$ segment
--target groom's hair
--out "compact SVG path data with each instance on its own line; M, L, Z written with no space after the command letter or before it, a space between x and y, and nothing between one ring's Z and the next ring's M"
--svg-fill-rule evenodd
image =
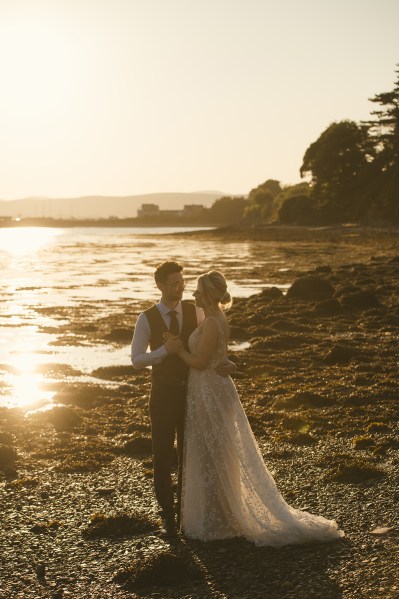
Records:
M183 266L174 261L166 261L158 265L154 273L155 282L158 283L160 282L165 284L169 275L176 272L180 272L183 270Z

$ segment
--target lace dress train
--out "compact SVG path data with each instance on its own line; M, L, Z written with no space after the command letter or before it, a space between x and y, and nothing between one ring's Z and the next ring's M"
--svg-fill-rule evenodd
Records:
M240 401L232 379L219 376L213 368L226 356L226 341L220 324L216 318L219 328L219 338L216 350L209 367L202 371L190 369L188 387L183 469L181 527L187 537L206 541L238 537L244 537L257 545L278 546L300 543L329 541L345 536L334 521L293 508L286 503L277 488L272 476L266 466ZM190 352L194 354L201 334L201 324L192 334L189 341Z

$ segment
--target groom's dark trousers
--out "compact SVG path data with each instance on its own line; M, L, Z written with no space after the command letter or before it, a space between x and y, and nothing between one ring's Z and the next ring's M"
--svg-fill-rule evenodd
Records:
M178 472L177 505L177 511L179 515L181 494L183 446L186 394L188 368L176 355L170 354L160 363L152 366L152 384L149 407L152 435L154 482L155 493L161 511L161 515L165 518L173 518L175 514L174 496L171 475L174 459L174 443L177 436ZM154 306L145 312L150 326L151 335L150 346L151 350L158 349L164 342L161 335L168 330L158 308ZM189 336L197 325L196 309L192 303L182 302L183 320L180 336L186 348Z

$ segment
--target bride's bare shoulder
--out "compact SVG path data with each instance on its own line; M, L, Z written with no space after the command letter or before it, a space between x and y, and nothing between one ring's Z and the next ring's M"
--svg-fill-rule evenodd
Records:
M208 316L202 321L201 325L204 330L218 330L219 326L218 322L216 318L212 316Z
M226 318L223 313L221 316L209 316L204 320L202 324L207 326L209 330L213 330L219 332L220 330L223 332L224 336L228 338L229 330L229 326Z

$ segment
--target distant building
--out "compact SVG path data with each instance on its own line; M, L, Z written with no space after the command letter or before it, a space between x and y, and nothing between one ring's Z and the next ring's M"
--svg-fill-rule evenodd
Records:
M188 205L184 205L183 214L185 216L194 215L192 216L197 215L202 213L204 209L204 205L200 204L192 204Z
M196 216L200 214L204 211L204 206L200 204L195 204L185 205L183 209L177 210L161 210L157 204L142 204L141 208L137 212L137 218L165 218L169 220L173 218L192 217Z
M178 218L182 216L182 210L160 210L159 215L160 213L160 216L169 218L174 217L178 217Z
M148 217L159 216L160 212L159 206L156 204L142 204L141 208L137 210L137 216L140 218L144 218Z

